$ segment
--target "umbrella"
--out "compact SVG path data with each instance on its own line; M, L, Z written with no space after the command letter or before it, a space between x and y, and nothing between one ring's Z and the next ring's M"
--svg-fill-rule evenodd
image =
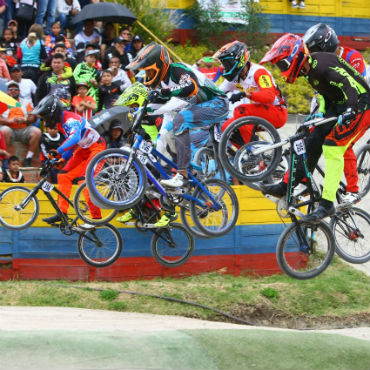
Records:
M128 117L130 110L128 107L122 106L116 106L111 108L101 111L90 118L89 122L92 128L96 129L100 134L102 134L108 131L112 120L120 120L123 129L126 133L132 125Z
M95 3L84 6L80 13L72 18L72 23L77 23L86 20L107 21L127 24L131 24L137 19L133 13L127 8L123 5L115 3L105 2L101 2L99 3Z
M2 109L6 104L7 108L14 107L19 107L20 105L20 103L12 97L2 91L0 91L0 105Z

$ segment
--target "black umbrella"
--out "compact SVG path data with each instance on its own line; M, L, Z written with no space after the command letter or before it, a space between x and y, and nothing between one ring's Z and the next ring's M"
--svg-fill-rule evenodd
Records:
M99 3L95 3L84 6L80 13L73 17L72 22L73 24L86 20L107 21L115 23L131 24L137 19L133 13L127 8L123 5L115 3L105 2L101 2Z

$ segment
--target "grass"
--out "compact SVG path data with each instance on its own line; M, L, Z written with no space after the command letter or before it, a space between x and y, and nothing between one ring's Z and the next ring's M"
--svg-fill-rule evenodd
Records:
M361 316L367 317L370 312L370 289L368 276L335 259L330 267L321 275L313 279L303 281L292 279L284 275L277 275L265 277L241 276L237 277L216 272L179 279L170 278L130 281L116 283L108 282L22 281L9 281L0 283L0 305L21 306L60 306L172 315L178 315L211 320L226 321L225 317L207 309L146 296L120 293L122 291L157 295L189 301L212 307L248 320L268 320L270 325L275 323L269 318L277 315L293 321L303 317L312 320L325 317L332 322L340 322L342 318ZM73 289L77 286L83 289Z

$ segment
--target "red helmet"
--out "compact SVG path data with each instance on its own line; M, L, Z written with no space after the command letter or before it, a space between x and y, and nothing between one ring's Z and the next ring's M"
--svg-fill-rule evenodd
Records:
M265 55L259 64L270 62L277 65L281 71L281 74L288 83L294 83L302 69L303 65L309 56L309 52L301 37L289 33L282 36L277 40L269 51Z

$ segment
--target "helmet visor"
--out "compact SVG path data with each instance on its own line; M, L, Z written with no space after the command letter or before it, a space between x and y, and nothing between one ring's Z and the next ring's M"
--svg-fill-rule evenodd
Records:
M285 72L288 71L291 66L291 63L286 59L282 59L278 61L277 60L276 65L277 65L281 72Z
M222 64L224 67L226 73L228 73L232 72L233 69L237 63L233 57L228 57L220 59Z

